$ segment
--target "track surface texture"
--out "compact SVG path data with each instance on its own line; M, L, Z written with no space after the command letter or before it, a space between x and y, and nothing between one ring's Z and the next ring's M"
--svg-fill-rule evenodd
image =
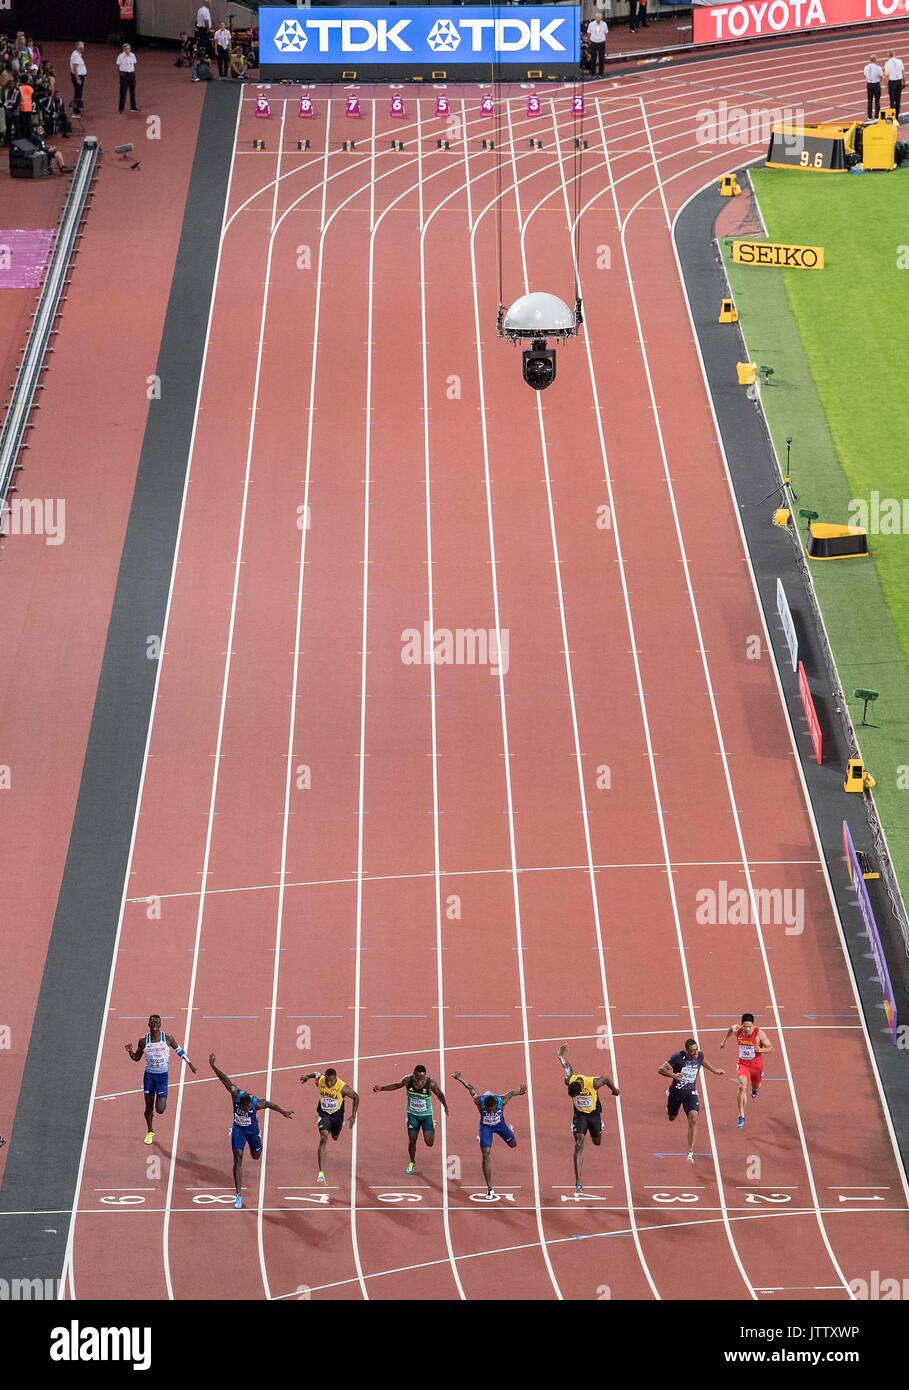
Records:
M707 182L761 149L700 144L697 115L719 98L746 109L803 108L808 121L856 111L867 37L586 85L579 277L587 319L580 339L559 349L559 381L542 397L523 386L518 352L497 339L497 168L501 171L505 301L533 288L571 297L575 159L569 89L544 91L542 115L527 116L526 92L507 93L498 166L475 89L448 89L461 137L437 151L451 119L435 117L435 92L405 92L406 119L390 118L388 90L361 88L362 120L344 120L344 92L314 88L315 120L297 118L297 91L272 87L270 121L255 120L253 90L241 102L163 644L64 1273L70 1297L120 1299L141 1267L144 1296L161 1298L682 1299L690 1294L727 1299L850 1299L849 1280L908 1267L907 1200L714 430L672 242L675 214ZM200 1076L176 1075L154 1147L142 1146L141 1072L124 1054L153 1008L187 1046ZM235 1080L297 1112L265 1119L262 1163L245 1162L246 1211L232 1209L227 1096L206 1068L209 1051ZM586 1147L584 1194L573 1192L570 1109L554 1053L565 1040L575 1069L614 1077L602 1148ZM695 1164L685 1164L684 1119L668 1125L659 1066L692 1033L727 1076L704 1082ZM407 1178L403 1099L371 1088L401 1078L419 1060L442 1082L452 1112ZM474 1108L451 1076L458 1069L481 1089L529 1088L508 1107L519 1146L492 1152L498 1201L483 1204ZM316 1187L315 1095L297 1076L333 1064L363 1098L358 1124L328 1149L326 1188ZM764 1092L735 1130L734 1049L718 1050L725 1026L751 1008L773 1042ZM802 905L801 931L760 920L744 927L699 921L699 894L780 890ZM501 661L403 661L406 632L493 633Z

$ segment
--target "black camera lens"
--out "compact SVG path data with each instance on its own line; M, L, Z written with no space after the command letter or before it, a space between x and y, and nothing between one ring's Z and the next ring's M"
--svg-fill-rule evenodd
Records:
M525 381L533 390L544 390L552 384L556 376L556 359L555 350L545 348L545 340L539 342L535 340L531 349L522 352L523 377Z

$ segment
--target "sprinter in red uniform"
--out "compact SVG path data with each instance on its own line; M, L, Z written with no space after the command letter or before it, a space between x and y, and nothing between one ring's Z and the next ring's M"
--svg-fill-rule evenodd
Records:
M745 1109L749 1084L752 1098L757 1099L763 1078L763 1055L773 1050L773 1046L761 1028L756 1026L753 1013L744 1013L739 1026L731 1025L721 1045L721 1051L730 1037L734 1036L738 1047L738 1064L737 1068L738 1084L737 1100L738 1114L736 1126L740 1130L745 1124Z

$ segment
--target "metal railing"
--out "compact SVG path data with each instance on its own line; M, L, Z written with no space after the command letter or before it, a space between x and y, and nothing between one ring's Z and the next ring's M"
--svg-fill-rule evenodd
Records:
M39 380L70 269L77 236L84 214L100 151L96 137L90 136L84 140L58 226L53 248L7 410L0 431L0 520L3 516L27 428Z

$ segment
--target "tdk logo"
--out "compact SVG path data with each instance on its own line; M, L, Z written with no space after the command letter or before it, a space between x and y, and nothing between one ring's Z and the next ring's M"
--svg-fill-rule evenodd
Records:
M461 41L461 37L451 19L439 19L432 27L427 37L427 43L434 52L452 52L457 49Z
M308 41L307 35L299 22L295 19L283 20L275 34L275 45L278 50L283 53L302 52Z
M339 52L343 54L411 54L425 45L434 53L458 53L461 60L466 53L479 54L489 51L491 39L496 53L538 53L566 55L568 48L556 35L567 26L567 19L560 17L548 21L538 18L449 17L437 19L429 26L429 17L419 22L405 17L397 20L312 16L282 20L274 36L275 48L282 53L301 53L311 39L319 53Z

